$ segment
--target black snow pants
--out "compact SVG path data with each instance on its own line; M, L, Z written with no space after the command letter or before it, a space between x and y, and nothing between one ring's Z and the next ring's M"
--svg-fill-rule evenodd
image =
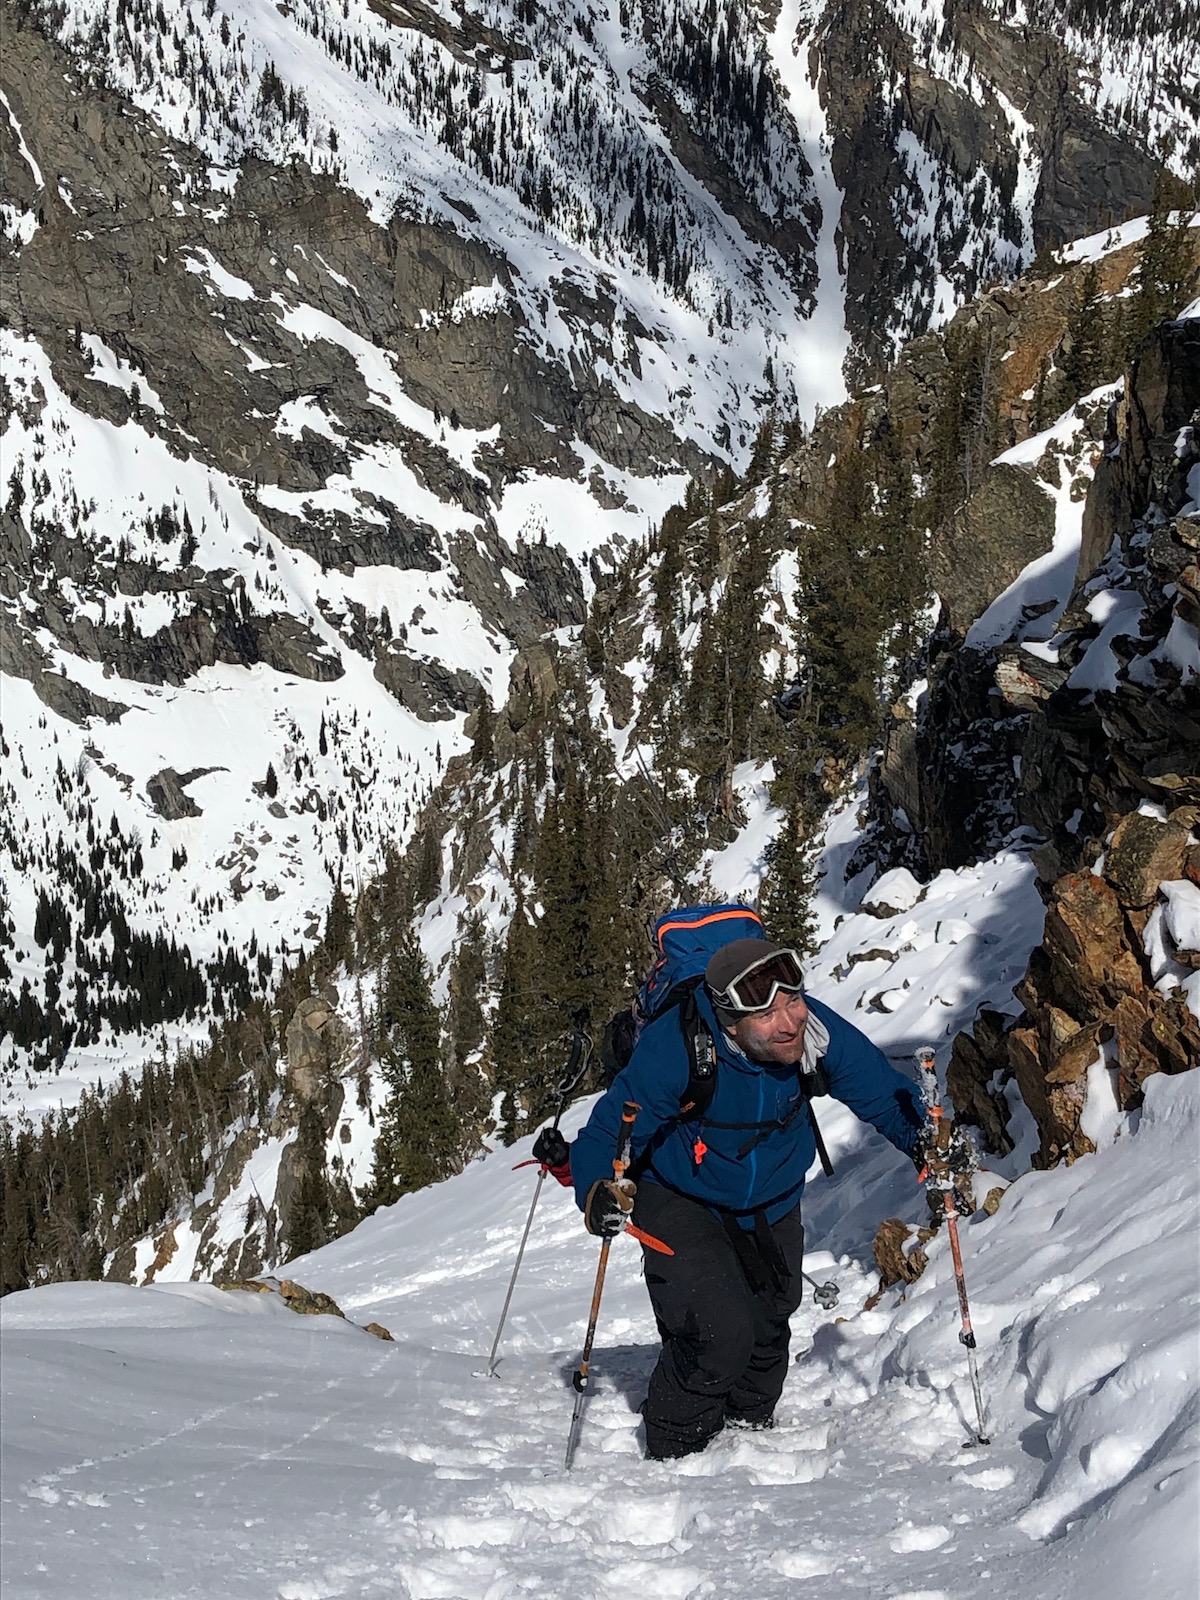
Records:
M742 1229L736 1221L719 1217L702 1204L653 1182L640 1183L632 1219L637 1226L675 1250L671 1257L644 1246L645 1277L663 1346L643 1407L648 1458L675 1458L702 1449L728 1420L762 1425L770 1421L788 1370L789 1318L801 1301L804 1236L799 1207L769 1227L761 1217L755 1229Z

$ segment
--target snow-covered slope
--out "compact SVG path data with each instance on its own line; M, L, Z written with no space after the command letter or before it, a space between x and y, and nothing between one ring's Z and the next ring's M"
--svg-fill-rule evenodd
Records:
M632 1246L618 1240L607 1281L581 1448L569 1477L561 1461L596 1253L567 1197L552 1188L542 1196L494 1381L485 1362L533 1184L509 1169L524 1143L372 1217L351 1235L293 1267L300 1281L334 1295L354 1321L382 1320L397 1342L381 1345L347 1321L292 1315L276 1296L227 1293L209 1286L56 1285L8 1297L3 1304L5 1589L13 1600L149 1600L271 1595L283 1600L508 1600L522 1594L709 1596L880 1596L909 1600L980 1600L1003 1589L1037 1600L1127 1600L1151 1571L1161 1600L1189 1600L1197 1585L1196 1164L1200 1076L1151 1081L1144 1109L1109 1147L1069 1168L1022 1176L991 1217L980 1212L962 1231L993 1443L968 1451L971 1406L945 1239L919 1283L862 1311L871 1282L862 1194L919 1212L911 1170L887 1147L834 1118L837 1178L814 1181L806 1207L810 1270L842 1287L836 1314L805 1304L793 1322L797 1355L772 1435L729 1434L678 1466L641 1461L636 1408L655 1355L654 1331Z

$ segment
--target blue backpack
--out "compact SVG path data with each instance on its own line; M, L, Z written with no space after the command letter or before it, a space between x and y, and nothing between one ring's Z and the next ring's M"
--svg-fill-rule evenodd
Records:
M717 1052L711 1032L695 1001L710 958L723 946L738 939L767 937L760 916L749 908L735 903L682 908L658 918L651 933L658 956L631 1005L618 1013L606 1025L601 1046L602 1077L606 1088L628 1064L643 1027L677 1008L689 1062L689 1081L680 1102L680 1121L701 1120L710 1105L716 1088ZM820 1070L811 1084L807 1074L801 1074L807 1108L824 1170L830 1175L832 1168L811 1107L811 1094L828 1093L828 1081Z

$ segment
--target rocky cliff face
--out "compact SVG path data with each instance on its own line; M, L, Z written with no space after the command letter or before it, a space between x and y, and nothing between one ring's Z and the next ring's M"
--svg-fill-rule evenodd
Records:
M1197 127L1191 111L1181 116L1167 84L1186 78L1187 39L1198 18L1188 6L1171 15L1143 6L1120 17L1069 3L1019 7L996 0L946 7L910 0L898 6L871 0L839 0L822 11L811 36L828 108L834 172L849 200L840 217L847 278L847 316L857 335L857 370L883 369L901 342L944 320L953 307L1030 260L1038 247L1073 240L1148 207L1159 160L1171 153L1184 174L1197 155ZM1143 105L1149 140L1133 139L1125 95ZM1152 37L1170 65L1156 84L1146 54Z
M950 1082L962 1111L986 1130L992 1148L1004 1148L997 1089L1012 1076L1038 1122L1042 1164L1092 1150L1085 1114L1089 1073L1110 1071L1122 1109L1137 1106L1144 1078L1154 1071L1178 1072L1200 1065L1200 1031L1195 1006L1200 932L1200 601L1197 567L1200 521L1200 322L1167 323L1140 349L1114 406L1084 515L1084 540L1070 600L1049 643L1006 642L975 655L954 682L971 687L976 713L959 700L960 734L1001 710L1020 756L1010 799L1016 819L1044 841L1033 853L1047 906L1044 938L1015 992L1023 1011L1015 1018L989 1013L956 1042Z

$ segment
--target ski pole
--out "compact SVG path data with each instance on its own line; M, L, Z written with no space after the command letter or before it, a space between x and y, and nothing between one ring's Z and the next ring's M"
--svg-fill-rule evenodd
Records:
M807 1272L802 1270L800 1275L812 1286L814 1303L822 1309L834 1309L838 1302L840 1293L838 1285L832 1281L821 1284Z
M574 1408L566 1447L565 1470L571 1469L580 1430L585 1398L589 1392L590 1361L612 1237L605 1237L602 1242L588 1324L580 1363L572 1379L575 1395ZM614 1177L619 1181L630 1166L633 1124L641 1108L636 1102L628 1101L624 1104L613 1164Z
M546 1169L543 1165L537 1179L533 1196L500 1316L489 1358L487 1373L488 1378L494 1377L499 1345L546 1173ZM571 1094L582 1078L591 1060L592 1048L590 1039L578 1030L572 1034L571 1051L565 1077L558 1088L559 1104L552 1126L556 1131L567 1106Z
M991 1443L986 1431L985 1414L977 1366L976 1339L972 1326L957 1226L958 1215L955 1201L953 1176L948 1172L935 1178L927 1165L923 1178L941 1192L951 1251L961 1317L959 1339L967 1351L968 1364L977 1417L976 1442L983 1447ZM922 1074L922 1093L935 1136L944 1115L937 1078L935 1053L931 1047L924 1047L915 1052Z

